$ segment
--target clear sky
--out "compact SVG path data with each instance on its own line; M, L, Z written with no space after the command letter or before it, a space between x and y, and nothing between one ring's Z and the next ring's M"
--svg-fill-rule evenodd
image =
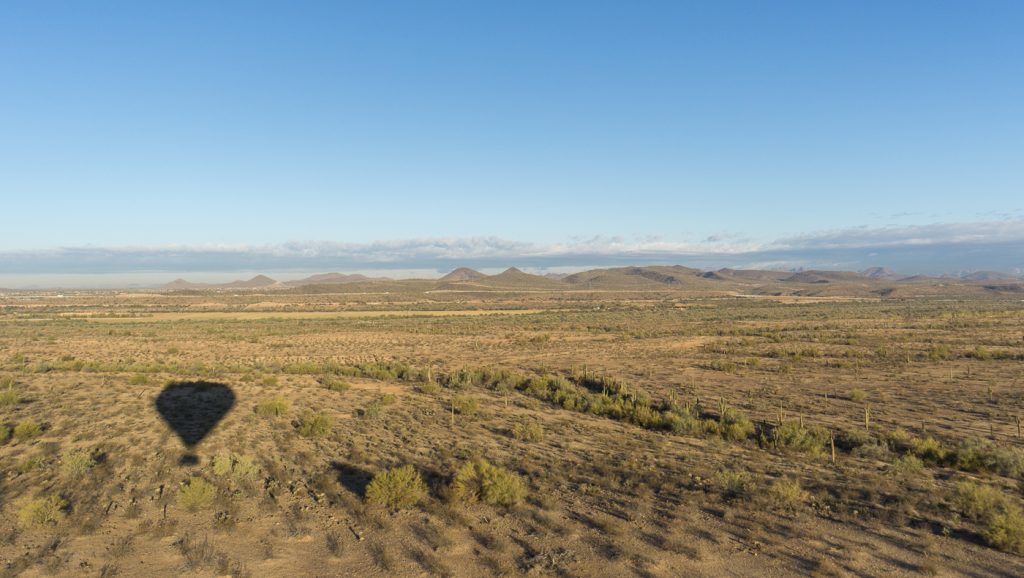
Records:
M369 243L398 240L490 238L549 246L605 237L624 243L710 243L722 251L841 231L975 223L1010 222L1024 238L1024 3L1017 1L604 2L600 1L60 2L4 1L0 18L0 273L10 253L73 247L270 247L289 242Z

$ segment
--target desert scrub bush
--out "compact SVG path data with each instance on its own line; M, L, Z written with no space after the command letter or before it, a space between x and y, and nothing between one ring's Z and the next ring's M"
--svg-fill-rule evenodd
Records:
M957 485L954 502L965 515L981 523L983 527L982 536L989 545L1002 550L1020 555L1024 553L1024 514L1019 503L1014 501L995 487L969 482L962 482Z
M947 345L942 344L942 345L933 346L928 352L927 356L930 361L942 361L952 359L954 356L951 348Z
M29 418L17 423L13 430L13 436L15 440L23 441L37 436L42 433L42 427L33 420Z
M867 393L862 389L858 388L850 389L849 395L849 399L854 402L859 403L865 401L867 397Z
M916 438L911 441L911 446L910 450L912 453L926 462L937 464L943 464L949 453L949 452L941 443L931 436L924 438Z
M902 428L897 428L881 433L880 439L891 451L901 453L909 451L912 446L914 438L909 432Z
M251 481L257 479L259 475L260 469L251 456L237 456L236 454L231 474L233 479L237 481Z
M494 505L513 506L519 503L526 497L527 489L525 482L520 476L503 467L496 466L483 459L479 459L462 465L456 473L451 486L451 494L454 499L470 503L479 501Z
M436 394L440 392L441 388L438 384L431 381L426 383L416 384L415 389L420 393L432 395Z
M13 383L5 386L0 385L0 407L10 407L16 405L19 400L19 395L17 390L13 387Z
M475 398L468 396L454 396L451 402L454 413L466 416L473 416L477 414L479 409L477 400Z
M0 444L4 443L10 438L11 434L11 429L4 425L0 425Z
M717 427L711 428L715 432L725 439L731 441L741 441L746 439L753 435L756 429L754 423L744 414L737 410L727 408L717 423Z
M137 373L130 378L129 383L132 385L145 385L149 383L149 379L146 375L141 373Z
M266 375L260 379L260 384L265 387L274 387L278 385L278 380L277 376L271 375Z
M379 400L374 400L367 405L367 407L357 410L356 415L361 418L374 419L379 417L383 410L383 406Z
M793 451L810 453L816 455L822 453L830 438L828 431L820 427L804 427L798 422L787 422L772 429L772 438L774 445L778 448Z
M866 432L861 428L850 430L841 430L836 433L834 440L837 448L844 451L851 452L865 446L873 445L875 441L870 434Z
M257 414L263 417L278 417L284 415L290 408L290 402L283 397L277 396L259 402L256 406L255 410Z
M969 351L965 353L965 357L972 358L977 360L984 361L988 360L992 358L992 353L983 347L977 346L973 351Z
M253 481L259 476L259 467L255 463L252 457L234 455L227 451L221 451L214 457L212 467L214 474L220 477L228 477L237 482Z
M68 479L78 479L85 475L96 463L91 453L86 450L73 450L62 455L60 463L60 471L62 476Z
M965 515L974 520L984 520L1005 507L1008 501L1007 497L999 489L992 486L963 480L956 485L953 501L957 508Z
M958 469L970 472L992 472L1001 475L1018 479L1024 478L1024 449L1008 446L999 446L989 441L978 438L970 438L965 440L953 450L952 464Z
M333 420L325 414L316 412L308 412L302 417L298 427L298 431L299 435L309 438L322 436L329 432L333 424Z
M991 517L987 522L982 535L988 543L998 549L1020 555L1024 554L1024 514L1019 505L1014 504Z
M366 489L366 498L368 503L383 507L393 512L412 507L421 501L426 496L426 487L418 471L411 465L405 465L376 474Z
M767 494L770 504L778 509L795 510L803 506L810 498L810 494L802 488L798 480L781 478L775 481L768 489Z
M897 458L889 467L888 473L899 481L906 482L928 478L930 474L927 470L923 461L913 454L907 454Z
M50 495L25 501L18 510L18 522L21 527L26 529L58 524L65 516L64 510L68 504L64 499L57 495Z
M330 391L339 392L343 392L348 391L352 387L350 383L332 376L322 376L318 379L318 383L324 388Z
M701 421L689 413L681 413L673 411L667 411L664 415L663 422L666 429L677 434L685 434L696 435L702 431Z
M215 454L212 464L212 468L215 475L223 477L228 475L232 472L233 462L230 452L222 451Z
M736 373L739 368L738 364L734 362L721 360L714 360L706 366L709 370L719 371L727 373Z
M711 477L711 483L722 495L724 499L731 500L747 496L752 493L755 487L755 482L753 476L748 472L728 470L720 470Z
M543 439L544 431L542 425L536 422L522 422L514 425L512 429L513 436L516 440L533 442Z
M192 511L207 508L212 504L216 496L216 489L213 485L202 478L193 476L184 484L179 489L176 497L176 501L178 505Z

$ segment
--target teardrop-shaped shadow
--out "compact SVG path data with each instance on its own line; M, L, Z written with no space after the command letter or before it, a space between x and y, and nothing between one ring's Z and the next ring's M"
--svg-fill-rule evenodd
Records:
M156 399L155 407L165 421L178 436L189 451L207 436L210 432L230 410L235 402L235 396L232 390L225 384L203 381L170 382ZM187 454L182 459L182 463L197 463L197 457Z

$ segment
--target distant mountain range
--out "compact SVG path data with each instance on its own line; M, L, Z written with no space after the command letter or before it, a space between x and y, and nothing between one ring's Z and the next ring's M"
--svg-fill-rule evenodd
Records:
M165 290L193 290L216 289L268 289L275 288L282 289L314 285L327 285L389 280L385 278L373 278L358 274L344 274L335 272L315 275L299 280L281 282L264 275L259 275L247 280L238 280L227 283L218 284L202 283L194 283L179 278L158 288Z
M494 276L461 266L436 280L399 280L355 274L329 273L314 275L300 280L281 282L263 275L221 284L193 283L179 278L158 288L165 291L246 290L293 290L321 292L375 290L400 291L404 289L462 291L554 291L577 290L630 291L668 291L679 290L774 295L821 295L902 296L945 293L950 291L1021 292L1024 288L1024 277L989 271L971 272L955 276L905 276L885 268L877 267L858 272L816 270L790 271L723 269L708 271L677 265L673 266L640 266L594 269L568 275L534 275L512 267Z

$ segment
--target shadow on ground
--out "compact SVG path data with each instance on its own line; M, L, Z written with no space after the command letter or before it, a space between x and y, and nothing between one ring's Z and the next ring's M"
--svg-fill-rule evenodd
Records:
M160 415L181 440L189 452L210 433L210 432L231 409L235 402L235 396L232 390L225 384L203 381L183 381L169 383L156 399L155 406ZM197 458L188 454L182 458L182 463L197 463Z

